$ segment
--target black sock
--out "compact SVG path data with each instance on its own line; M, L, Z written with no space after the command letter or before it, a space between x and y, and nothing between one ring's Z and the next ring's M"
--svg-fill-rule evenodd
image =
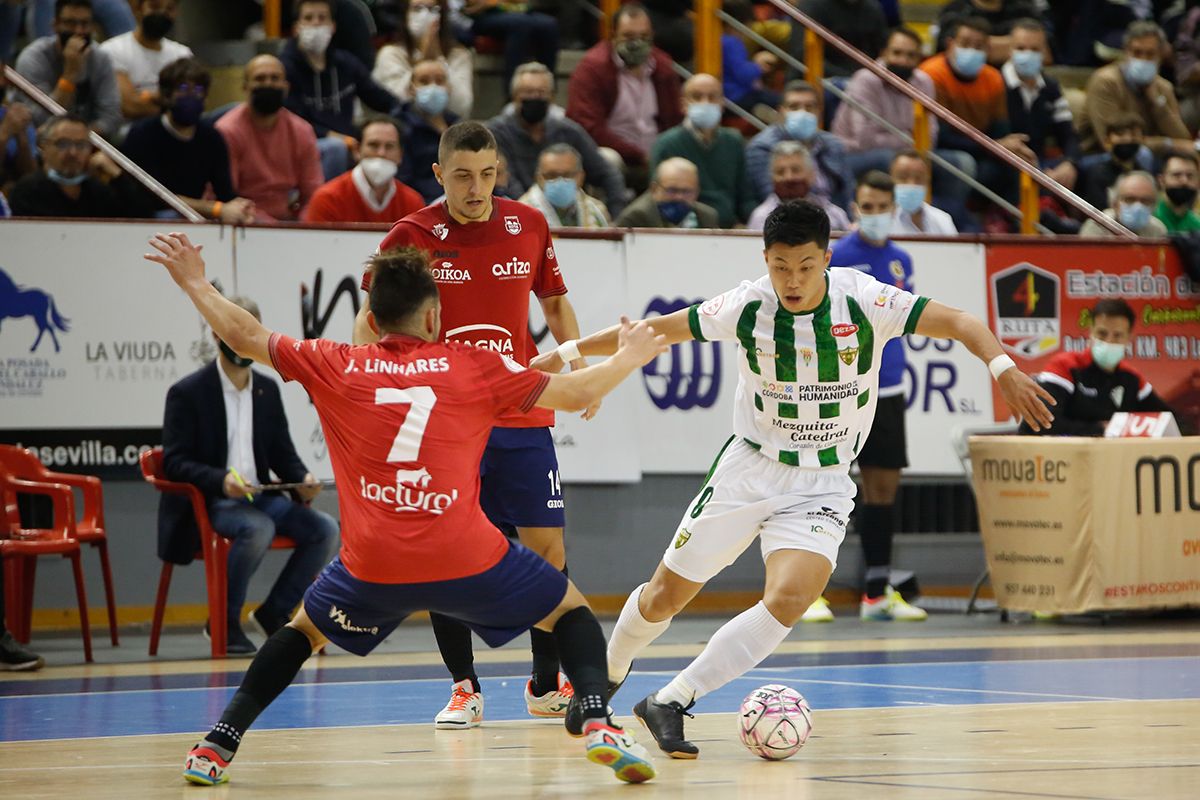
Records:
M441 656L455 683L470 680L474 692L480 692L481 688L475 671L470 629L461 622L431 611L430 618Z
M532 627L530 631L532 658L532 694L539 697L558 689L558 676L560 668L560 662L557 645L553 634ZM562 571L565 576L569 573L565 565Z
M585 718L607 718L607 667L606 644L602 630L591 609L582 605L562 615L554 626L553 634L562 660L563 668L571 682Z
M225 750L231 755L237 750L242 736L263 710L292 682L302 665L312 653L312 646L305 634L294 628L285 626L271 636L259 650L248 669L239 688L205 741Z
M869 599L882 596L886 590L890 568L894 530L893 518L894 514L894 505L864 505L859 508L858 530L863 551L866 573L864 592Z

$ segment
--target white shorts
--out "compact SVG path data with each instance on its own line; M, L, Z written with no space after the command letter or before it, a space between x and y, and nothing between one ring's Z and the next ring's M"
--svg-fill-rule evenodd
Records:
M735 561L758 535L764 560L777 550L803 550L821 554L836 568L837 551L844 538L857 488L846 471L806 469L785 465L760 454L740 438L733 438L724 446L699 493L690 504L662 560L669 569L689 581L705 583Z

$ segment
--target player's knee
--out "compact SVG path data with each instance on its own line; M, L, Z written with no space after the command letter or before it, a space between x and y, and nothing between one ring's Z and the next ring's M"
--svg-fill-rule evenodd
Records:
M776 620L782 624L789 627L797 623L805 612L816 598L812 593L786 588L770 590L764 597L764 605Z
M658 622L675 616L687 603L692 598L669 583L656 579L647 584L643 590L639 599L639 611L646 620L652 622Z

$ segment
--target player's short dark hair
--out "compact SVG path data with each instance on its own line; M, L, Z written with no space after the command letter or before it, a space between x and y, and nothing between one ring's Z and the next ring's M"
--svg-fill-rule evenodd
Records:
M901 36L909 39L915 43L919 49L923 46L923 42L920 36L916 31L909 27L904 25L900 25L890 29L885 40L885 48L889 45L891 40L896 36Z
M894 196L895 190L895 183L891 177L886 173L879 170L870 170L859 178L857 182L856 190L865 187L882 191Z
M479 152L486 150L498 151L496 141L490 130L482 123L468 120L456 123L445 130L440 139L438 150L438 162L444 166L452 153L460 151Z
M367 266L372 272L371 286L368 300L370 310L381 328L392 329L399 327L421 308L428 299L439 297L438 287L430 270L427 252L417 248L405 246L391 249L374 255L367 261Z
M1134 325L1136 316L1134 310L1125 300L1118 298L1107 298L1097 302L1092 311L1092 318L1102 316L1123 317L1128 321L1131 329Z
M169 98L180 85L187 83L202 86L206 89L211 86L211 74L205 65L195 58L185 57L172 62L163 68L159 74L159 86L160 96L165 99Z
M768 215L763 228L764 247L769 248L776 243L790 246L813 243L823 250L828 248L831 228L828 215L824 209L808 200L798 199L782 203Z
M55 7L55 19L59 18L63 10L68 7L75 7L86 8L90 11L93 10L93 5L92 0L56 0Z
M987 19L977 16L968 16L959 19L953 22L946 34L947 39L953 39L961 28L967 28L975 31L987 36L991 36L993 31L993 27Z

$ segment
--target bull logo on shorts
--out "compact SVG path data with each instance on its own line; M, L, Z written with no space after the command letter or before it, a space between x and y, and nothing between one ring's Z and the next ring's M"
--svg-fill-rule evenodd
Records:
M719 343L692 341L672 346L668 354L658 357L642 368L643 380L648 394L657 408L664 410L673 408L684 411L696 408L711 408L719 397L721 374L721 352ZM643 316L666 315L689 307L703 301L678 298L672 300L656 297L650 301ZM660 366L663 358L670 359L664 372Z
M678 549L685 545L691 538L692 533L685 528L679 531L674 541L673 548Z
M859 352L859 348L856 347L852 348L848 347L838 351L838 354L841 360L848 366L853 363Z

